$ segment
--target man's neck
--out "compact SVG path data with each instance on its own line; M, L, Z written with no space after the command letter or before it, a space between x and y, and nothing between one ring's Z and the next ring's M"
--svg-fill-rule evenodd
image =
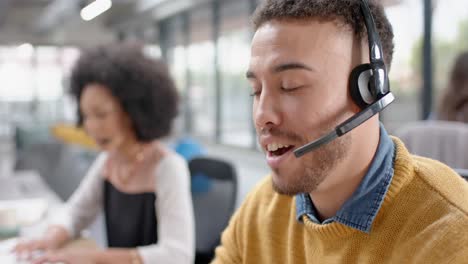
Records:
M355 191L368 171L379 144L379 130L378 124L375 133L368 133L369 136L363 137L361 135L361 140L353 137L353 143L347 157L338 164L318 187L318 188L309 194L315 206L320 221L333 217L343 205L352 195Z

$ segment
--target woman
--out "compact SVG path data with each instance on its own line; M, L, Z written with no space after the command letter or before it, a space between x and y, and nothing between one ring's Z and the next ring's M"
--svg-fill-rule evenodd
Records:
M165 65L160 61L146 58L140 49L131 46L115 45L89 50L81 56L72 72L71 81L71 89L79 104L78 111L79 123L96 142L103 152L96 160L78 188L67 203L66 216L57 221L49 228L42 239L18 244L15 250L20 255L37 250L45 250L46 254L35 259L33 263L57 262L76 263L175 263L179 264L193 263L194 253L194 223L188 169L185 160L166 147L158 140L168 134L173 120L177 113L177 94L176 89ZM61 251L57 249L75 237L94 220L100 209L104 209L109 249L92 251Z
M450 76L449 84L442 98L437 116L439 120L454 121L468 123L468 51L459 55L452 69Z

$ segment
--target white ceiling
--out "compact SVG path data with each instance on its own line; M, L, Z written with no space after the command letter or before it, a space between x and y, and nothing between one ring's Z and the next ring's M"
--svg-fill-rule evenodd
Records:
M93 20L87 22L82 20L79 16L79 12L81 8L91 1L79 0L0 0L0 45L15 45L26 42L36 44L73 45L86 46L110 41L116 38L115 30L108 27L107 21L133 11L134 0L113 0L113 7L107 12Z

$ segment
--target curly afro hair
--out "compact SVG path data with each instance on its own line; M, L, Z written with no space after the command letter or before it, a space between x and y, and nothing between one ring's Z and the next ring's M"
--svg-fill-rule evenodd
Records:
M99 84L107 87L121 105L124 111L128 114L137 138L141 142L147 142L169 135L172 123L178 112L178 97L177 90L166 65L163 61L149 58L145 56L140 46L128 44L113 44L85 50L80 57L72 70L70 81L71 91L79 103L84 88L89 84ZM79 127L83 124L83 117L79 106L77 110Z
M253 15L252 20L255 30L256 30L266 22L274 20L299 20L316 19L324 21L336 21L340 25L350 28L355 35L361 39L367 38L367 33L360 7L361 0L265 0L258 6ZM378 32L382 43L382 47L384 54L384 59L387 69L390 69L394 49L393 36L393 29L385 14L382 6L378 0L369 0L369 5Z

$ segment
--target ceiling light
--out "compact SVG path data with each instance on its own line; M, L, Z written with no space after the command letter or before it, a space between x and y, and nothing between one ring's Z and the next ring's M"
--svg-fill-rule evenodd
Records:
M111 8L112 4L112 0L96 0L85 7L81 10L80 14L82 19L86 21L89 21L93 19L106 11Z

